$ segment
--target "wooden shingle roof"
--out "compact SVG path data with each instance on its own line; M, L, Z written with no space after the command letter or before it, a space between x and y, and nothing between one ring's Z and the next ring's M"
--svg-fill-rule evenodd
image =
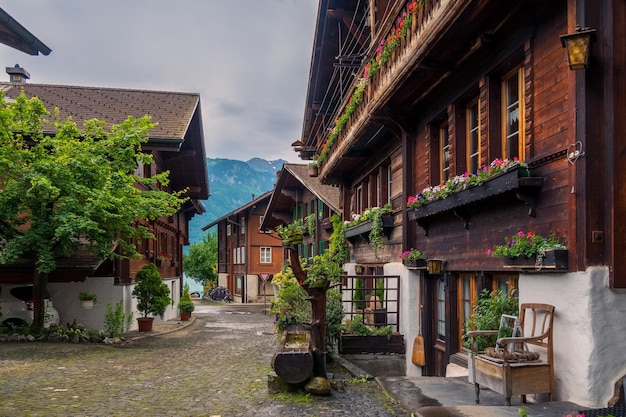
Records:
M150 138L173 139L183 139L192 116L199 104L200 96L196 93L187 93L108 88L20 83L0 83L0 87L8 98L15 98L23 90L28 97L38 97L51 113L57 107L60 112L61 119L71 116L80 129L83 120L87 120L95 118L115 124L123 122L129 115L136 117L151 115L153 122L158 122L158 126L151 130Z
M35 84L22 82L0 83L0 88L8 99L15 98L23 91L27 97L38 97L51 113L58 107L61 120L71 117L79 129L83 128L84 121L96 118L111 124L121 124L128 116L139 117L149 115L157 126L150 130L148 143L142 147L146 151L154 150L164 151L165 169L170 170L170 178L173 189L188 188L188 195L194 199L205 200L210 197L199 93L189 93L61 85ZM48 123L44 125L45 134L55 134L54 126ZM52 120L52 115L46 119Z

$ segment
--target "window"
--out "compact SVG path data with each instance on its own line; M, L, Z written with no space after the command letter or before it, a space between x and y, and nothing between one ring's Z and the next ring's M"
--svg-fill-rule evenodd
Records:
M272 256L271 258L272 252L271 247L260 247L260 263L265 264L270 264L272 261Z
M245 234L246 224L246 219L245 217L241 217L240 222L240 234Z
M245 247L238 247L234 249L233 258L233 263L236 264L244 264L245 262Z
M363 187L364 186L360 185L357 187L356 194L356 203L355 212L357 213L361 213L363 209Z
M503 78L502 87L502 98L503 96L502 111L503 141L503 157L510 159L517 157L521 160L524 160L523 119L523 99L524 95L523 86L523 69L519 67Z
M467 172L474 173L478 170L480 162L480 153L479 104L477 99L475 99L466 107L466 126L467 148Z
M437 338L440 340L445 341L446 328L446 324L445 299L445 286L446 284L442 281L438 281L437 284L438 288L437 295L437 328L438 334Z
M440 161L440 182L444 182L450 178L451 174L450 170L451 152L449 138L448 124L447 122L439 126Z
M382 195L382 180L381 175L379 172L376 176L376 200L377 198L376 205L377 207L381 207L385 204L382 201L383 196Z
M513 275L499 274L494 277L494 286L491 290L500 290L504 294L512 295L514 290L516 290L518 286L518 275Z
M391 203L392 182L392 173L391 166L390 164L387 168L387 203Z
M477 299L476 280L476 275L466 273L459 276L458 286L459 306L458 312L459 318L459 340L462 340L462 336L465 322L470 319L473 307L476 303Z
M226 227L226 232L227 236L230 236L232 232L232 226L231 224L227 224Z

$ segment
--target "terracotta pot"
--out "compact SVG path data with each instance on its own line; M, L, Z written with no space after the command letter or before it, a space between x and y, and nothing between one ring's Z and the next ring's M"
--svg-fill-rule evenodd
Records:
M154 317L141 317L137 318L138 326L138 331L141 332L148 332L152 331Z
M182 321L188 321L190 317L190 313L181 312L180 315L181 322Z

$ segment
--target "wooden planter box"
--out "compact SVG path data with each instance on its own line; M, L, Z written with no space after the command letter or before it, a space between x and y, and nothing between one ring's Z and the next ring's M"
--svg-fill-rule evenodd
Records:
M516 257L504 257L504 266L505 268L522 270L527 271L547 272L548 271L568 271L568 250L551 250L546 252L544 257L540 265L537 265L536 255L529 258L524 256Z
M369 234L372 229L372 222L373 221L369 220L349 228L344 231L344 237L354 244L354 240L359 237L369 240ZM388 238L393 228L393 216L382 216L381 218L383 230L383 234Z
M414 259L406 260L406 259L402 261L405 266L406 267L410 269L426 269L427 263L426 259Z
M511 194L529 206L529 215L535 217L536 195L543 185L543 177L530 177L527 168L516 167L491 178L481 185L467 189L451 195L444 199L434 201L423 205L415 209L408 211L408 219L417 221L418 225L424 229L426 235L428 235L428 226L432 217L445 213L452 212L464 221L466 230L469 228L470 214L469 208L479 203L493 199L499 196Z
M389 337L385 336L362 336L342 334L339 340L339 353L344 354L375 353L397 353L404 354L405 352L404 337L402 334L393 334Z

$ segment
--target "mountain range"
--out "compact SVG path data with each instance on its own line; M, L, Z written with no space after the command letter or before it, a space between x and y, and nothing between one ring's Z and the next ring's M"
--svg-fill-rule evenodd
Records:
M207 158L206 162L208 171L210 194L209 199L201 201L207 211L202 215L195 215L189 223L189 236L190 244L200 242L206 233L201 230L206 225L256 198L263 193L272 190L275 184L277 173L287 161L281 159L270 161L260 158L253 158L247 161L243 161L219 158L215 159Z

